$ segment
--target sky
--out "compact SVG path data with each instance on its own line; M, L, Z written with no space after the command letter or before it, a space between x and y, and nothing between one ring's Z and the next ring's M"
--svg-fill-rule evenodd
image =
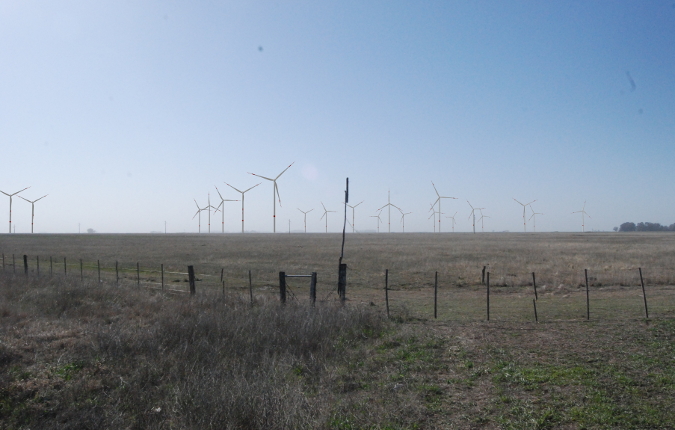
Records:
M272 178L294 163L278 180L281 208L276 201L276 232L304 231L302 210L307 212L307 232L342 231L345 179L350 179L350 205L363 201L355 210L355 230L376 231L378 209L390 202L405 211L405 231L433 232L437 228L429 208L437 194L458 198L442 200L441 230L459 232L472 231L471 206L484 208L484 231L523 231L522 207L514 201L533 202L537 231L580 231L585 201L585 230L608 231L626 221L675 223L675 200L668 196L675 177L675 1L346 1L60 1L2 0L0 10L0 190L10 194L28 186L20 195L30 200L49 195L35 204L35 233L71 233L78 232L141 233L160 231L196 233L200 227L194 198L201 207L220 204L216 186L225 199L241 199L226 183L242 190L263 182L245 196L245 230L261 232L273 231L273 184L248 172ZM224 202L224 212L211 213L211 232L241 232L241 202ZM17 233L30 233L31 204L13 197L12 220ZM400 212L383 209L379 231L402 232ZM0 194L0 233L9 232L9 198ZM208 231L208 211L201 212L201 232ZM535 229L527 208L527 232Z

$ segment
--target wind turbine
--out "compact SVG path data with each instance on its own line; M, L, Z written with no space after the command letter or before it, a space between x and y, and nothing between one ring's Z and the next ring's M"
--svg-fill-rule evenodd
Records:
M330 211L326 209L322 202L321 201L322 206L324 209L324 213L320 219L326 218L325 225L326 223L326 234L327 232L327 214L330 212L337 212L335 211Z
M435 208L433 204L430 204L430 212L432 212L432 214L427 218L430 219L433 217L433 228L434 234L436 231L436 213Z
M490 216L486 216L482 213L482 209L485 209L483 208L477 208L480 212L481 216L480 216L479 220L481 223L481 231L484 232L484 218L490 218Z
M304 230L306 234L306 214L310 212L314 210L312 209L311 209L308 211L302 211L302 210L298 208L298 210L304 214Z
M276 231L276 200L278 196L279 202L281 208L281 203L277 183L277 179L295 163L293 162L285 169L278 175L273 179L269 178L249 172L248 173L261 178L273 182L273 233L277 232Z
M380 211L384 208L388 206L388 232L390 233L391 221L390 217L391 213L391 208L392 206L401 211L401 209L394 205L390 203L390 192L388 189L388 203L377 210Z
M249 188L244 191L240 191L240 190L227 183L225 184L227 185L238 192L240 192L242 197L241 201L242 203L242 233L244 233L244 195L245 193L261 184L262 183L259 183Z
M402 228L403 234L405 231L405 224L404 220L406 215L413 213L411 212L405 213L401 212L402 215L401 220L402 224Z
M458 199L454 197L441 196L438 192L432 180L432 185L437 195L437 199L436 200L433 204L434 206L437 202L438 204L438 214L439 212L438 223L439 228L438 230L439 234L441 231L441 216L440 218L441 210L441 200L445 198L450 199Z
M224 233L224 203L227 201L237 201L239 200L224 199L216 186L214 186L216 189L221 200L221 202L219 205L216 209L217 211L222 205L221 215L222 213L222 233Z
M218 209L214 207L210 204L210 193L208 193L208 204L206 208L207 210L208 208L208 232L210 235L210 219L211 209L214 209L214 213L218 211Z
M586 201L584 201L584 204L581 211L576 211L571 213L581 213L582 217L582 232L585 232L585 216L589 216L587 217L591 218L585 211L585 207Z
M532 221L533 219L533 231L536 232L536 215L543 215L543 213L538 213L534 212L534 211L531 206L532 214L530 218Z
M352 207L352 215L353 215L351 224L353 231L354 234L355 230L355 208L362 203L364 202L362 201L357 204L353 206L351 205L346 205L349 206L351 209Z
M475 208L471 205L469 201L467 199L467 202L472 209L471 214L470 212L469 219L470 219L473 217L472 225L473 229L473 233L475 234L475 220L476 222L475 215L475 211L478 210L485 209L483 208Z
M31 223L31 233L33 233L34 213L34 203L42 199L48 195L45 195L33 201L31 201L20 196L17 196L20 198L30 203L31 203L32 210Z
M455 217L457 213L456 211L455 214L451 217L449 216L445 218L453 219L452 220L452 230L454 234L455 218Z
M9 197L10 201L9 208L9 232L11 235L12 231L11 218L12 213L11 209L12 205L12 197L29 188L30 188L30 186L11 194L5 193L4 191L0 191L2 193Z
M370 216L371 217L377 218L377 233L379 233L379 226L382 221L380 217L381 212L380 214L379 210L377 214L378 215Z
M537 201L536 199L526 204L524 204L513 198L517 203L523 206L523 216L524 228L524 232L526 232L526 207Z
M200 208L195 198L194 200L198 210L197 211L193 217L192 219L199 215L199 219L198 217L199 223L199 227L198 232L201 233L201 212L205 210L209 209L209 205L204 208Z

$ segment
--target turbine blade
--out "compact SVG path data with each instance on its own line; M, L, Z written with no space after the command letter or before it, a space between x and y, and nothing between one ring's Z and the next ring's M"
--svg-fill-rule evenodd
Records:
M259 175L258 175L254 173L248 172L250 174L261 178L264 179L271 181L274 181L274 179L269 178Z
M287 171L294 163L294 162L292 163L277 176L274 180L278 179L281 175Z
M437 190L434 183L433 182L432 180L432 185L438 197L440 198L440 195Z
M221 201L225 201L224 200L222 196L217 187L218 186L214 186L216 189L218 194L221 199Z
M225 184L237 191L241 193L244 193L238 189L227 183Z
M514 198L513 197L514 201L515 201L519 204L523 205L524 207L525 205Z

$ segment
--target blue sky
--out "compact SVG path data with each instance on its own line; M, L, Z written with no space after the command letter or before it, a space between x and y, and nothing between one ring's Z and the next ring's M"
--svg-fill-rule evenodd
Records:
M522 231L522 208L514 200L536 201L537 231L580 231L579 211L586 200L586 230L609 230L625 221L675 222L675 202L669 196L675 158L675 3L671 1L446 2L362 1L288 2L142 1L59 2L6 0L0 3L0 191L13 192L30 185L21 195L29 199L50 195L36 204L35 232L67 233L92 228L101 232L145 232L163 230L165 221L170 232L197 232L194 198L204 206L208 192L217 203L216 185L227 199L240 198L225 182L244 189L259 183L248 171L273 178L292 162L296 163L279 179L282 208L277 207L277 230L302 229L302 210L315 209L308 216L308 231L324 231L321 202L330 210L341 210L345 177L351 178L351 204L364 201L356 210L356 229L375 230L375 211L390 200L406 212L406 231L434 231L428 206L435 198L432 180L441 194L459 199L443 201L444 217L457 212L455 231L471 231L468 203L485 208L485 231ZM246 195L246 230L272 231L272 184L265 181ZM30 204L15 198L12 212L17 233L30 231ZM240 204L231 202L225 208L225 231L240 231ZM0 231L7 231L9 198L0 194ZM330 213L328 231L341 230L341 215ZM221 231L221 213L212 215L212 231ZM401 231L400 215L392 216L392 231ZM450 231L450 219L443 218L443 231Z

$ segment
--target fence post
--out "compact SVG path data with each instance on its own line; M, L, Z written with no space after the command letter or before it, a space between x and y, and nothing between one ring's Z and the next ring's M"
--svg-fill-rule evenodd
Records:
M162 263L161 266L161 289L164 290L164 268Z
M487 301L486 306L487 304L487 321L491 320L490 319L490 275L488 271L486 274L487 295L486 296Z
M388 288L388 269L386 269L385 272L385 296L386 308L387 316L389 319L390 314L389 307Z
M222 282L224 281L223 276L224 278L224 268L221 268L220 279L221 283Z
M40 256L36 256L36 267L37 275L39 278L40 274L39 257Z
M248 271L249 279L249 286L250 300L252 306L253 304L253 298L252 283L252 279L251 270Z
M347 272L347 264L342 262L339 266L338 289L341 292L340 297L342 303L344 304L346 297Z
M100 260L97 260L97 264L98 278L98 283L100 286L101 280L101 273L100 264Z
M482 270L481 279L481 284L484 285L485 285L485 278L486 270L486 266L483 266Z
M188 266L188 271L189 283L190 293L191 295L195 295L196 291L195 281L194 268L193 266Z
M118 265L118 261L115 261L116 280L116 285L119 286L119 276Z
M436 270L435 274L434 293L434 317L436 320L437 316L437 300L438 280L438 273Z
M311 272L310 291L310 299L312 306L314 306L316 301L316 293L317 277L317 273L315 272Z
M536 300L538 300L538 296L537 289L536 285L535 272L532 272L533 285L535 297Z
M587 269L584 269L585 275L586 296L587 312L587 320L590 320L590 308L589 293L589 289L588 278Z
M23 255L24 267L25 276L28 276L28 268L27 255Z
M535 318L535 322L537 322L538 324L538 319L536 303L536 299L533 299L534 314Z
M285 304L286 300L286 279L285 272L279 272L279 276L280 296L280 300L282 304Z
M137 286L140 287L140 264L141 263L137 262Z
M649 318L646 295L644 282L642 272L640 267L639 269L640 279L642 288L644 303L646 318L649 319Z

